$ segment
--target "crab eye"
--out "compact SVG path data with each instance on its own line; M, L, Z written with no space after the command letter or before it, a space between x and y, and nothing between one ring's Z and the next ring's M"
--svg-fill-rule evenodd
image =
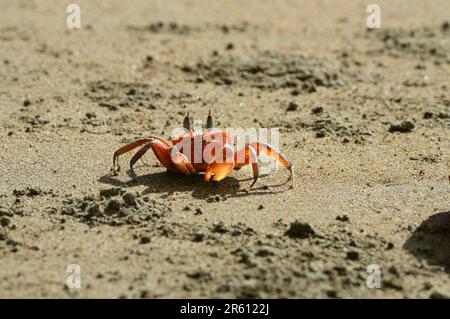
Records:
M191 122L189 117L189 113L188 111L183 121L183 127L188 130L192 129L191 128Z
M208 114L207 121L207 129L212 129L214 125L212 114L210 109Z

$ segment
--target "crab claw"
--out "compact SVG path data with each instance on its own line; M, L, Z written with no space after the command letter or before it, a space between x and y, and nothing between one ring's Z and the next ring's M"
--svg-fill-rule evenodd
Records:
M232 172L234 165L233 163L212 163L205 172L204 179L206 182L213 181L220 181L223 179Z
M234 154L233 150L230 145L225 145L223 149L223 157L225 160L218 161L218 159L209 165L205 172L204 179L206 182L213 181L220 181L232 172L234 167Z

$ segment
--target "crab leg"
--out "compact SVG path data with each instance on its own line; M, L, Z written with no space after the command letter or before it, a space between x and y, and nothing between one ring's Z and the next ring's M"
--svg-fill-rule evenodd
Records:
M172 162L170 159L170 154L167 146L162 143L161 141L157 140L152 140L143 146L139 151L135 153L130 162L130 169L133 175L134 173L134 169L133 167L136 162L151 148L159 161L168 169L172 171L176 171Z
M196 171L193 166L192 163L190 163L188 158L183 154L174 146L172 146L169 152L171 157L172 163L175 165L177 169L183 173L183 174L188 175L195 173Z
M279 152L270 145L269 144L257 143L253 143L249 145L255 149L257 155L258 157L261 152L263 152L270 158L277 161L278 162L287 169L288 169L290 173L290 177L287 181L291 180L292 182L292 187L294 184L294 178L292 164L283 154Z
M139 151L135 153L130 162L130 169L134 175L134 169L133 167L136 162L151 148L155 142L154 141L150 141L142 147Z
M234 167L235 169L239 169L244 166L250 164L252 165L253 174L254 178L253 182L250 187L251 189L258 179L259 175L259 167L257 158L257 154L254 148L250 145L246 144L243 149L242 149L235 153L234 158L234 163L235 163Z
M113 169L113 173L115 176L119 170L120 172L120 167L118 163L118 159L120 155L124 154L142 145L143 144L148 143L154 141L158 141L167 148L170 147L168 143L162 139L150 136L139 140L137 140L124 146L117 150L115 152L113 156L113 164L112 171Z

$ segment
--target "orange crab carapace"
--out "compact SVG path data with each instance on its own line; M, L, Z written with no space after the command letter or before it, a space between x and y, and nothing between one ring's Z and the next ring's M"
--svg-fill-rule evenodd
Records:
M209 110L206 128L202 133L194 133L191 128L191 120L188 112L183 123L185 133L168 141L158 137L151 136L139 139L120 148L113 155L113 172L115 176L120 169L118 162L119 156L136 148L142 146L134 155L130 162L130 169L134 176L133 165L151 148L156 157L170 172L188 175L196 173L204 173L204 181L220 181L230 174L233 169L239 169L246 165L252 165L254 180L250 187L255 184L259 176L258 156L262 152L288 169L290 173L289 180L293 180L292 163L282 154L274 149L271 145L257 142L246 144L242 149L235 152L232 146L231 139L227 131L213 129L213 118Z

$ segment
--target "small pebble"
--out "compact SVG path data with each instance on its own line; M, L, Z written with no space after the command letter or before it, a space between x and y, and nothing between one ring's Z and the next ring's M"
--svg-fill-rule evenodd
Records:
M346 258L349 260L358 260L359 258L359 253L355 251L351 251L347 252Z
M298 108L298 104L294 102L290 102L288 105L288 106L286 110L287 111L296 111Z
M136 194L132 192L126 192L122 197L122 198L124 202L127 206L135 206L137 205L136 200Z
M141 235L139 243L142 244L146 244L151 242L151 238L148 236L144 236L146 235L142 236Z

